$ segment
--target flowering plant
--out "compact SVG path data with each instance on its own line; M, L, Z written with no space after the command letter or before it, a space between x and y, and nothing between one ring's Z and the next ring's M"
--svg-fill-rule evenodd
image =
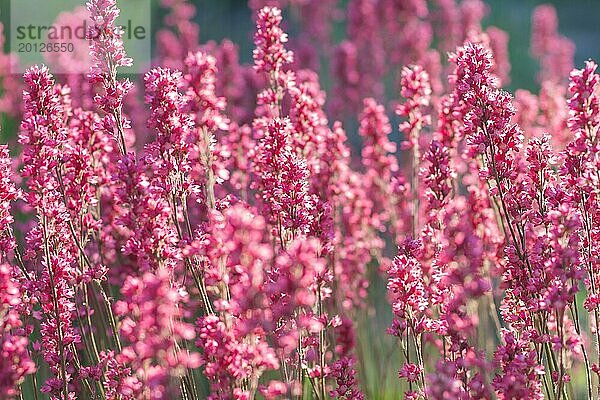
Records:
M183 0L161 0L168 13L157 39L157 57L142 80L121 78L120 69L135 62L125 53L116 0L89 0L91 69L86 76L54 75L46 66L31 66L20 80L4 76L0 109L20 121L17 142L0 146L0 399L183 399L188 400L317 399L377 399L400 395L407 399L597 399L600 395L600 142L600 76L593 60L573 70L573 44L558 33L556 11L549 5L538 6L533 14L532 55L540 61L539 94L517 89L514 96L503 89L510 79L506 32L481 26L487 7L481 0L350 0L342 11L335 0L249 0L255 19L253 65L242 64L233 42L200 44L193 5ZM339 15L346 15L346 38L335 44L330 26ZM331 66L331 91L320 88L319 61ZM299 34L288 38L284 16L291 9ZM2 54L0 66L14 62L12 55ZM386 94L393 85L396 101L387 103ZM390 320L385 330L379 323L386 315ZM360 150L351 140L361 138Z

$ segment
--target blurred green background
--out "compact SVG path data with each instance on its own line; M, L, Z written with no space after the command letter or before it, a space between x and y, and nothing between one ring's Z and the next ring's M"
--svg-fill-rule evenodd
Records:
M529 0L486 0L490 10L484 21L485 26L494 25L508 32L510 36L509 48L512 67L512 79L509 89L522 88L534 91L537 87L535 76L538 66L529 54L529 48L531 25L531 15L535 6L546 3L556 7L559 18L559 31L576 43L576 65L581 65L587 58L600 59L600 0L553 0L549 1ZM199 9L196 20L201 26L201 41L229 38L240 45L240 58L245 61L251 61L252 48L250 35L253 30L250 11L245 0L193 0ZM342 0L339 4L347 3L347 0Z
M529 51L532 12L535 6L546 3L552 4L556 7L560 21L559 28L560 33L573 40L576 45L576 65L581 65L587 58L600 59L600 0L484 0L489 6L489 12L484 21L485 26L494 25L508 32L510 36L509 48L512 67L512 80L507 89L523 88L535 91L537 85L535 79L537 64L530 56ZM252 35L254 27L250 10L247 5L247 0L189 0L198 8L195 20L200 25L200 36L202 43L212 40L219 41L228 38L240 46L240 60L246 62L252 62ZM152 2L152 29L155 33L160 28L165 11L159 7L159 0L147 0ZM11 4L19 0L0 0L0 22L7 23ZM336 38L343 37L343 24L338 24L334 34ZM349 0L339 0L340 8L344 8ZM119 0L118 3L128 4L128 0ZM324 81L322 86L327 87L329 82ZM293 37L293 21L290 30ZM51 4L54 0L44 0ZM86 0L80 0L83 6ZM8 50L7 42L4 50Z
M575 66L581 66L585 60L590 58L600 60L600 24L597 20L600 16L600 0L563 0L545 1L523 0L488 0L490 12L485 20L485 25L494 25L508 32L510 36L509 46L510 54L510 61L512 65L510 89L523 88L531 90L536 89L535 75L539 65L529 56L529 49L532 11L538 4L554 4L559 18L559 29L560 33L572 40L576 45Z

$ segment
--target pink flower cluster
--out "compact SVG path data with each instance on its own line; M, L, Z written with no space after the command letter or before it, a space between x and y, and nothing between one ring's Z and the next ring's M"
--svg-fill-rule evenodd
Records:
M534 10L531 53L540 62L539 93L502 90L511 79L507 34L496 27L482 28L481 21L490 10L482 0L348 0L345 10L332 0L250 0L256 24L252 65L242 64L238 47L229 40L200 44L194 4L181 0L162 0L166 24L157 34L157 58L142 79L121 79L132 60L126 55L116 0L90 0L86 6L93 24L89 33L91 68L86 78L69 73L53 76L47 66L31 66L20 81L5 73L15 56L0 54L1 110L17 120L18 130L0 150L0 399L32 398L133 400L138 399L233 400L406 398L410 400L519 399L594 399L600 389L600 142L600 78L595 61L573 70L573 43L559 34L556 10L545 4ZM22 98L13 98L16 86L23 86Z

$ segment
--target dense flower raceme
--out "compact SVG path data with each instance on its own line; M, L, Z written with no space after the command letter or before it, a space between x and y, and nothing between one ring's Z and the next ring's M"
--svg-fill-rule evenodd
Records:
M48 66L29 67L22 80L6 73L17 62L13 54L0 54L3 91L0 109L20 121L15 147L0 146L0 398L101 399L271 400L295 398L360 400L393 397L412 399L591 399L599 389L600 275L597 270L600 236L599 176L600 78L593 60L572 71L574 45L559 33L555 9L545 4L534 10L531 53L541 63L539 93L517 90L514 97L501 87L511 81L507 34L495 27L481 28L481 20L490 10L482 0L436 1L350 0L344 10L329 0L249 0L256 24L252 64L244 64L239 48L230 41L200 43L194 4L181 0L162 0L166 25L157 33L157 55L139 83L119 77L133 61L126 54L115 0L90 0L86 8L60 14L64 23L89 13L90 72L86 78L70 73L53 76ZM345 34L331 23L344 23Z
M131 366L133 375L141 382L142 388L139 397L169 397L169 377L174 376L184 376L186 368L196 368L200 362L200 356L179 348L177 343L183 340L191 340L194 336L194 330L191 324L180 321L181 315L181 306L186 300L187 294L183 288L178 287L170 282L170 273L164 269L160 269L155 273L145 273L141 278L131 277L126 280L121 290L122 298L115 305L116 315L125 317L121 320L120 335L130 344L125 346L117 357L117 361Z
M567 75L573 67L573 60L575 47L572 41L558 33L558 21L556 10L550 5L540 5L534 11L532 17L532 42L531 53L540 60L541 68L539 76L539 80L562 81L566 80Z
M115 24L120 12L115 0L90 0L87 5L93 25L89 28L88 37L90 44L90 53L92 60L92 66L90 70L89 79L92 84L97 84L101 88L94 98L95 103L105 114L102 124L106 130L116 136L122 153L127 153L126 132L130 125L130 121L123 114L123 104L125 96L132 88L132 83L128 80L117 80L117 68L131 66L133 62L132 58L127 57L122 40L123 32L122 28Z
M287 35L280 26L282 20L281 9L265 7L259 11L257 22L258 20L257 31L254 37L256 48L253 55L256 69L268 74L281 72L283 65L289 63L293 60L293 54L284 47L288 39Z
M259 142L257 152L257 165L261 188L262 197L269 217L276 228L276 233L283 246L298 234L307 233L313 215L314 201L308 192L308 170L306 161L294 154L291 144L291 128L289 120L274 119L268 126L264 136Z
M32 67L25 75L26 89L24 93L25 114L21 127L20 141L24 146L23 161L25 165L23 172L28 188L24 198L37 214L37 224L27 235L28 248L25 257L36 264L36 270L30 271L39 277L31 283L33 292L41 305L43 318L40 324L43 355L53 374L45 383L41 390L50 393L53 398L74 396L70 383L76 378L74 346L82 339L74 326L75 302L74 286L82 273L76 268L77 248L70 235L69 219L59 181L60 165L60 151L66 140L66 119L69 113L68 90L54 84L53 78L46 68Z

